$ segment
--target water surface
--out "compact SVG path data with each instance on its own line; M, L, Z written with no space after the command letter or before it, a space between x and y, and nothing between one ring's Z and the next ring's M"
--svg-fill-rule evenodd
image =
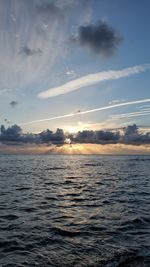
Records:
M33 266L39 266L46 267L50 266L71 267L89 266L124 267L150 266L150 156L62 156L58 155L34 156L1 156L0 157L0 266L14 266L18 267Z

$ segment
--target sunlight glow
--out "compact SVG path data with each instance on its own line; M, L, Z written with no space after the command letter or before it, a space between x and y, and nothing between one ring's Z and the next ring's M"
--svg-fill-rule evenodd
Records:
M82 155L90 155L95 154L99 155L106 154L138 154L149 155L150 153L150 145L142 145L138 146L134 145L118 144L100 145L102 144L67 144L60 146L50 145L52 146L43 145L39 145L39 146L29 144L31 145L15 146L10 146L4 145L0 147L0 152L4 150L7 155L7 153L12 154L41 154L56 154L63 155L61 154L77 155L81 154Z

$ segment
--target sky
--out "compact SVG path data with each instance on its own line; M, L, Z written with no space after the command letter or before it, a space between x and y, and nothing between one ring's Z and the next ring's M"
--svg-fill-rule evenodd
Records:
M32 133L36 134L48 128L55 132L58 127L64 129L64 131L73 133L86 130L120 129L129 125L136 125L146 132L150 130L150 92L149 88L150 80L150 34L148 29L150 22L149 12L150 6L150 0L128 0L124 1L116 0L11 0L0 0L0 7L0 123L6 128L16 124L22 128L23 133Z

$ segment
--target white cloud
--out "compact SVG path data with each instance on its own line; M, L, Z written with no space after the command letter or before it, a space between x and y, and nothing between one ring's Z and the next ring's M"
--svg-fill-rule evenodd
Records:
M119 103L124 102L126 101L123 99L113 99L115 100L111 100L109 103L110 105Z
M66 83L63 85L56 87L51 88L38 94L38 97L43 98L47 98L56 96L72 92L73 91L81 89L81 88L96 84L100 82L111 80L114 80L126 77L143 72L150 68L150 64L145 64L141 65L138 65L133 67L127 68L120 70L115 71L111 70L102 72L99 72L94 74L90 74L77 79L71 81Z

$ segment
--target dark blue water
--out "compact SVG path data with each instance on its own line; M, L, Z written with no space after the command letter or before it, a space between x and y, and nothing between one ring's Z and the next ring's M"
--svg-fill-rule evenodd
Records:
M74 267L86 266L127 267L150 266L150 156L53 156L45 155L47 156L0 156L0 266L40 266L44 267L51 266L61 266Z

